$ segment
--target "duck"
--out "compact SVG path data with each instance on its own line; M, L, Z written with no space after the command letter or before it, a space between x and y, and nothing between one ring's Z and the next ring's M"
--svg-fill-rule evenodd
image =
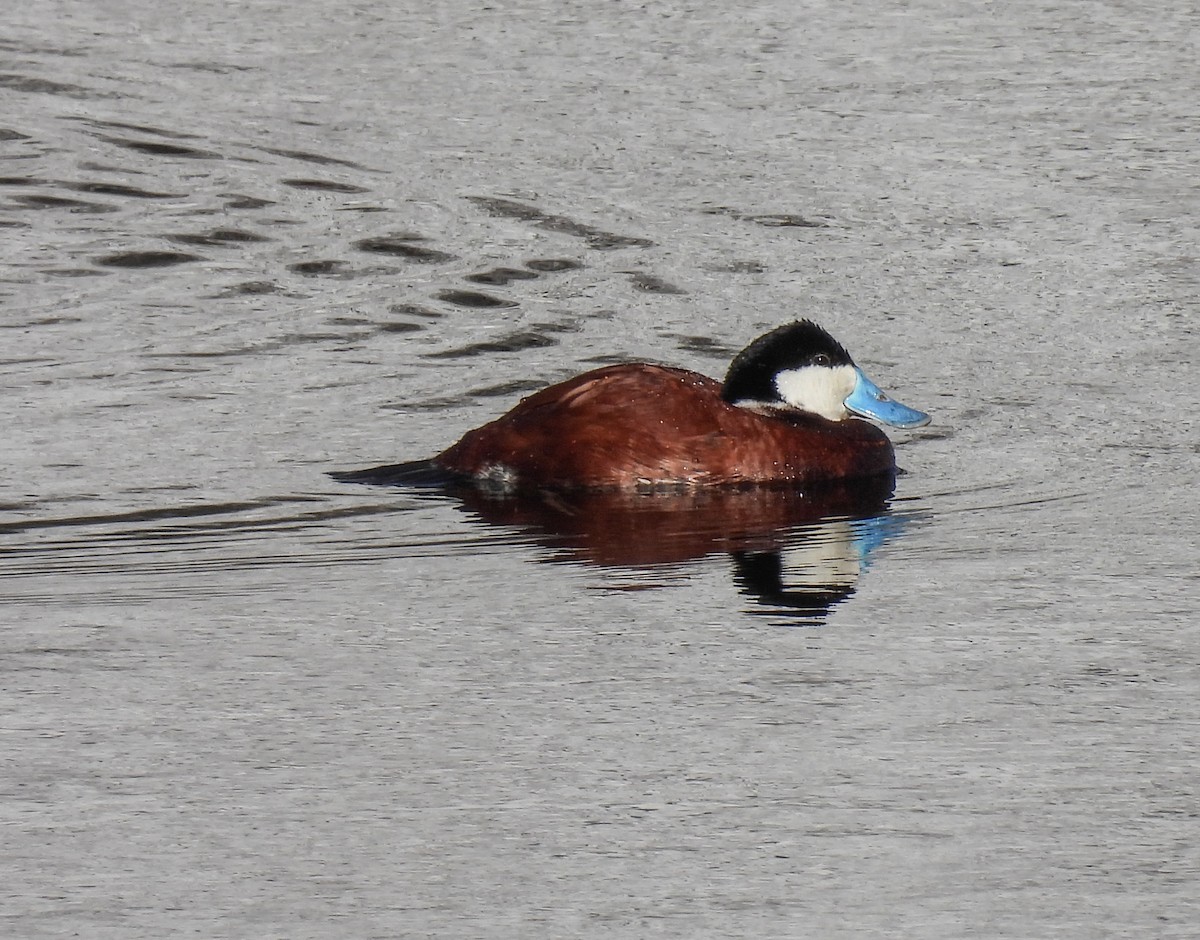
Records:
M819 325L805 318L776 328L754 340L733 358L722 382L691 370L643 362L612 365L589 371L531 394L502 416L469 432L429 462L436 470L491 491L570 490L670 490L736 486L801 486L896 474L894 448L888 435L874 423L905 429L927 426L931 416L891 399L858 367L844 347Z

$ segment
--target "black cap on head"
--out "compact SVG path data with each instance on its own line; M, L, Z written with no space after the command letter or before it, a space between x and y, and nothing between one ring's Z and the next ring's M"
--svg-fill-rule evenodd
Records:
M855 365L847 351L822 328L808 319L779 327L755 340L734 358L724 380L722 398L727 402L750 401L770 402L778 397L775 378L780 372L810 366L824 366Z

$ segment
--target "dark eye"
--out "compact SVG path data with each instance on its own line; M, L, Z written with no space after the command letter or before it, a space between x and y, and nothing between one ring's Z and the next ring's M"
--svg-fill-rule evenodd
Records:
M829 355L825 353L819 353L812 357L812 363L817 366L827 367L832 365L832 361Z

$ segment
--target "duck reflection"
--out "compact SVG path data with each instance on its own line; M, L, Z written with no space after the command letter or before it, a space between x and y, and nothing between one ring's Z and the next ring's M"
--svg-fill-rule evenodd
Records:
M895 484L892 474L809 487L729 487L642 492L622 491L564 491L500 492L457 480L426 461L332 474L343 482L435 489L457 499L464 512L488 525L515 528L552 553L547 560L616 568L645 568L686 563L724 552L732 559L734 581L740 592L756 601L755 612L785 616L798 623L821 623L835 606L852 596L876 546L900 533L904 519L889 512L888 505Z

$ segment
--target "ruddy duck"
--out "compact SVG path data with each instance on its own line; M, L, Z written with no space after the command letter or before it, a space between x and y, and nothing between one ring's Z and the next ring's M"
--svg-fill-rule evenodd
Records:
M856 414L902 429L929 424L929 416L889 399L855 364L846 350L822 328L807 320L782 326L757 339L733 359L723 383L692 371L644 363L615 365L590 371L531 395L502 417L470 432L431 461L434 467L484 486L506 490L539 489L652 489L747 485L806 484L895 473L894 452L888 436L873 424L851 417Z

